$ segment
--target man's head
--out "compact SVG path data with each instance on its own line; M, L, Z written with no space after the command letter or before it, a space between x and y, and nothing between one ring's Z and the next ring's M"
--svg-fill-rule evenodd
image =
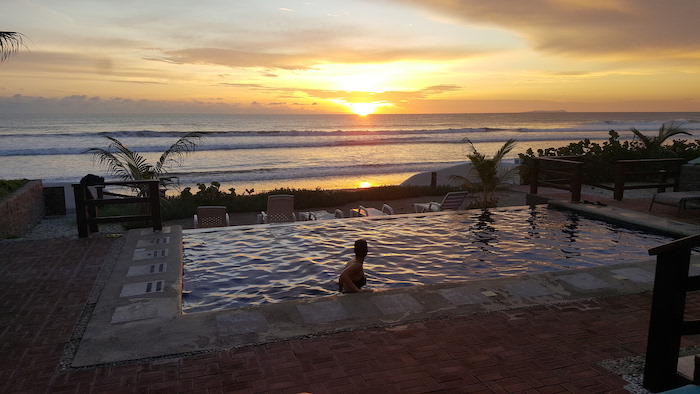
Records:
M366 240L362 239L358 239L360 240L355 241L354 248L355 255L359 257L364 257L366 256L368 252L368 248Z

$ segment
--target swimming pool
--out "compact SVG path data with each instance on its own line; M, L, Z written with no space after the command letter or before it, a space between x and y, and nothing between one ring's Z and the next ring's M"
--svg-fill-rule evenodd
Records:
M647 249L668 242L673 238L618 226L607 222L587 218L572 212L535 206L495 209L485 213L479 210L417 215L400 215L375 219L361 218L299 222L292 225L268 225L183 231L183 243L185 253L183 311L187 313L239 307L309 297L337 294L337 279L345 264L353 255L352 249L355 239L364 238L369 242L369 254L364 264L369 288L382 289L567 269L617 264L648 259Z

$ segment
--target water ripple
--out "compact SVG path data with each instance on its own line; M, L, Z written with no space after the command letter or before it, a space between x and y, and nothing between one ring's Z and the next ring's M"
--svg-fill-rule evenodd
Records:
M540 207L496 209L489 212L467 211L437 215L393 217L389 220L333 220L299 223L292 226L263 226L240 230L234 227L203 232L184 232L185 266L183 309L188 312L237 307L337 293L337 277L352 254L352 245L357 238L368 239L370 253L365 264L369 287L377 289L392 288L480 278L486 278L582 267L589 267L648 259L647 249L670 241L668 237L650 234L583 217L571 212L559 211Z

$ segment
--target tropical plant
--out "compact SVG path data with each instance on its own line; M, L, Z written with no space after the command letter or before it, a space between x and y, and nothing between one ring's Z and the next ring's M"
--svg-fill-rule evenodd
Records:
M665 122L660 126L657 136L650 137L646 136L632 126L631 130L634 134L642 143L647 151L655 153L659 153L664 142L669 138L680 134L691 135L691 134L682 128L686 122L681 120L676 120Z
M25 37L22 33L14 32L0 31L0 63L6 61L10 57L18 52L22 47L26 47L23 40Z
M495 206L495 202L493 194L498 186L500 185L511 170L502 170L499 168L502 160L516 145L515 139L509 139L491 158L487 158L484 154L480 153L469 139L467 137L462 141L469 144L470 153L466 154L472 165L471 171L475 171L481 183L477 186L467 177L455 175L450 178L461 182L468 187L476 187L480 187L482 193L481 208L486 209L490 206Z
M180 159L195 150L198 143L205 133L201 132L193 132L185 135L162 153L155 165L149 164L142 155L129 149L125 145L115 138L110 136L105 136L110 142L108 149L98 148L91 148L85 151L93 154L93 158L108 170L114 176L124 181L159 179L164 187L172 183L172 178L166 177L167 167L173 164L181 164Z

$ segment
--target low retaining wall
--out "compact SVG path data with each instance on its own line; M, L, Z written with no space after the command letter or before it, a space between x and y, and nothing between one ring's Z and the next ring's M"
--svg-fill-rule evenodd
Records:
M45 210L42 180L35 180L28 183L0 202L0 239L13 238L21 237L25 235L43 219Z

